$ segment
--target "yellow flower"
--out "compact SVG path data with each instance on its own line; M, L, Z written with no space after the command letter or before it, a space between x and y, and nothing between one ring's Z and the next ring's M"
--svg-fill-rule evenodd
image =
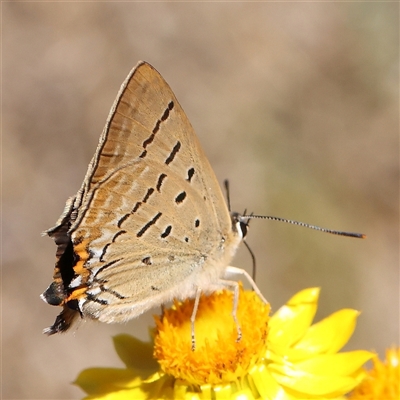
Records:
M244 377L266 351L266 343L270 306L263 303L254 292L244 291L241 287L239 296L240 300L237 312L237 317L240 322L242 333L241 341L237 341L238 337L237 327L231 314L233 305L233 293L228 291L217 292L210 296L204 296L199 304L195 322L195 351L191 351L191 328L190 319L193 309L193 300L187 300L182 303L176 302L172 308L165 311L162 317L156 318L157 330L154 354L160 365L163 372L196 385L219 385L228 384Z
M369 371L366 379L353 391L349 397L350 400L396 400L400 399L400 348L393 348L386 351L386 359L383 363L376 355L373 359L373 368Z
M181 399L257 399L284 400L307 399L337 399L355 388L365 375L362 365L374 355L366 351L338 352L354 332L358 311L346 309L338 311L322 321L312 325L318 302L319 288L302 290L291 299L269 319L269 305L264 304L254 292L240 290L237 316L242 332L242 339L238 341L237 327L232 318L233 296L228 290L201 297L195 323L196 351L191 350L191 337L190 316L193 310L193 300L177 302L160 317L156 317L156 330L154 340L154 353L159 365L159 369L151 357L151 344L145 344L127 335L119 335L113 339L119 355L126 365L124 369L93 368L83 371L74 382L90 395L84 399L107 399L111 400L176 398Z

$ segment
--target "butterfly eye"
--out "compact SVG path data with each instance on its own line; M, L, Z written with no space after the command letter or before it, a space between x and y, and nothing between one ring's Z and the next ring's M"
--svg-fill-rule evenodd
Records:
M246 236L248 231L248 218L244 217L238 213L236 212L232 212L231 215L232 225L232 229L240 235L242 235L241 236L243 240Z
M243 240L246 236L248 231L248 224L246 222L240 221L239 222L240 229L241 231Z

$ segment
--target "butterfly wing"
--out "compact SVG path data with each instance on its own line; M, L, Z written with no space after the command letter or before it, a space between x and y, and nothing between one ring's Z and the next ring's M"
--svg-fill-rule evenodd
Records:
M196 287L209 288L216 282L231 258L240 240L239 236L232 230L232 222L217 180L188 119L169 86L155 69L142 61L131 72L123 84L113 106L82 186L75 197L69 200L57 226L47 232L58 244L54 282L44 294L44 299L51 304L64 305L64 310L47 333L54 333L68 328L73 318L74 313L108 322L118 322L130 319L150 308L176 297L186 297L194 295Z

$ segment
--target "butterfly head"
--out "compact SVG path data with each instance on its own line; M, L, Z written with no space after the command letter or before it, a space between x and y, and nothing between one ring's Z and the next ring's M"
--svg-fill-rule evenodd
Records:
M239 213L235 212L231 212L232 228L232 230L240 236L242 240L246 237L249 227L249 223L250 217L246 216L246 212L243 213L243 215Z

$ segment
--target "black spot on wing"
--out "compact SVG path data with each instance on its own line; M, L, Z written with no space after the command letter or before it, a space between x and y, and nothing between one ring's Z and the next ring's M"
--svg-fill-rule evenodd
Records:
M191 182L191 180L195 172L195 169L194 168L190 168L188 171L188 176L186 180L190 182Z
M104 284L102 284L100 285L100 289L103 293L104 292L108 293L118 298L119 299L125 299L125 296L122 295L116 291L105 287Z
M143 236L143 235L151 226L155 224L157 220L161 217L162 213L160 212L158 212L149 222L145 224L142 228L137 234L136 236L139 237Z
M182 192L178 195L176 196L175 201L178 204L182 203L186 197L186 192L184 191Z
M88 301L92 301L103 305L107 305L109 304L106 300L102 299L99 299L97 298L93 295L89 293L87 295L87 299Z
M121 235L126 233L126 231L124 230L120 230L122 231L117 232L112 239L112 242L115 242L117 238Z
M161 238L165 238L170 235L172 228L171 224L170 226L169 224L161 235Z
M154 192L154 188L149 188L146 193L142 201L135 202L137 203L135 205L131 212L131 214L134 214L139 208L142 204L147 202L150 197L153 193Z
M146 257L142 259L142 262L147 265L152 265L151 257Z
M104 265L98 270L96 271L95 275L96 277L99 273L115 264L116 263L122 260L122 258L121 258L119 259L118 259L111 261Z
M147 153L147 152L146 148L154 141L155 137L155 136L158 132L160 128L161 123L167 120L169 116L171 110L173 109L174 105L173 101L171 101L168 105L160 119L158 120L157 121L152 131L152 134L146 139L142 142L143 152L138 157L142 158L146 157Z
M118 228L122 228L121 227L123 223L131 214L127 213L129 214L125 214L122 218L119 219L117 224Z
M153 131L153 135L155 135L158 131L160 127L161 121L162 120L157 120L155 127L154 126L152 133Z
M162 117L161 116L161 121L164 122L169 116L170 111L173 109L174 105L173 101L172 101L168 104L168 108L165 111Z
M142 204L142 202L140 201L138 202L137 202L131 212L132 214L136 212Z
M152 143L155 137L155 133L158 131L159 127L159 120L158 120L156 125L157 129L155 128L153 129L153 133L144 141L142 145L144 149L151 143Z
M139 156L140 158L144 158L147 154L147 150L144 150Z
M153 188L149 188L145 196L142 201L144 203L146 203L152 194L153 194L154 190Z
M157 183L156 188L159 193L164 180L167 176L166 174L162 173L159 177Z
M168 165L173 161L176 155L179 151L181 147L181 143L178 141L175 145L170 154L165 161L165 164Z
M122 230L118 232L113 236L111 243L107 243L104 247L101 254L99 258L99 261L103 262L104 260L104 256L105 256L108 249L111 244L114 243L117 238L121 235L126 233L126 231L124 230Z
M102 263L104 260L103 258L105 255L109 246L111 245L111 243L107 243L104 247L101 254L99 258L99 259Z

